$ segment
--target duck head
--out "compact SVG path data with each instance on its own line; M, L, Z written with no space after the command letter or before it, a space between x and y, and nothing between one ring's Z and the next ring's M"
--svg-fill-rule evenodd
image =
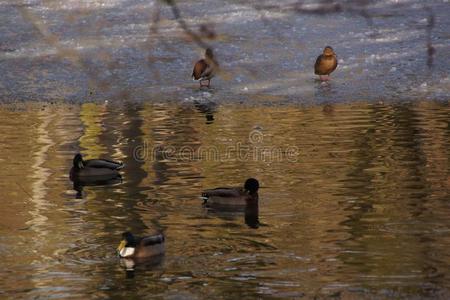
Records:
M78 154L75 155L73 159L73 167L76 169L80 169L84 168L84 164L82 156L79 152Z
M247 191L251 194L256 194L259 188L259 184L258 180L257 180L253 178L248 178L250 179L247 179L244 185L245 192L246 191Z
M207 48L205 51L205 57L212 60L214 57L214 56L213 52L211 48Z
M323 55L327 56L331 56L335 55L333 48L330 46L326 46L323 51Z
M136 245L135 237L132 233L127 231L122 234L122 239L117 249L119 256L124 257L130 256L135 253L134 252Z

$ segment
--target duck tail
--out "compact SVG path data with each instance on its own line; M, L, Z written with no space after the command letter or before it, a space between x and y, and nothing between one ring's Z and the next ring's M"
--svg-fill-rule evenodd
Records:
M160 232L152 238L158 243L164 243L165 241L165 236L163 232Z
M203 203L201 204L206 205L209 198L208 194L206 193L202 193L201 197L200 197L203 201Z
M145 246L156 245L156 244L160 244L164 243L165 239L165 237L163 233L159 233L159 234L144 238L142 242Z

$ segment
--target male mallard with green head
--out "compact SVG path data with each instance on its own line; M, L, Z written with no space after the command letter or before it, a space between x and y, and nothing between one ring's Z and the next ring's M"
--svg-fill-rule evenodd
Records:
M73 181L80 181L84 182L104 180L110 180L120 176L118 171L124 167L124 163L103 159L98 159L84 160L81 154L78 153L74 156L73 161L73 166L70 171L70 179Z
M213 52L211 48L207 48L205 52L205 58L200 60L196 62L193 69L192 76L193 80L198 80L200 84L200 88L204 86L209 87L210 85L210 80L215 76L218 65L217 61L215 60ZM206 86L202 83L207 81Z
M337 57L332 47L328 46L326 47L325 47L322 54L318 56L314 66L315 72L315 74L320 76L320 80L325 81L325 80L329 80L329 75L336 69L338 64Z
M117 249L118 255L122 258L147 258L156 256L164 254L165 248L165 238L162 233L150 236L146 236L141 238L135 237L132 233L127 231L122 234L122 240L119 245Z
M255 178L250 178L245 181L244 187L226 188L218 188L206 190L202 192L202 198L207 206L218 207L242 207L246 206L250 202L258 202L258 196L259 182Z

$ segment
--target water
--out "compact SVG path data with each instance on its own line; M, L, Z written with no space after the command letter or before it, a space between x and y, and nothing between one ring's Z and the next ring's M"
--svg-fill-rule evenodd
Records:
M197 103L187 101L178 103L70 104L45 105L40 103L0 107L0 195L2 202L0 209L0 294L2 298L26 299L43 298L99 299L125 297L133 299L143 297L203 299L326 297L358 298L449 298L450 292L449 148L449 130L450 110L447 103L431 101L399 104L363 103L308 106L284 105L279 106ZM204 210L199 197L202 189L226 185L240 185L249 176L260 180L259 226L248 226L244 212L217 212ZM110 157L125 162L123 182L108 186L85 187L79 200L68 177L73 155L79 151L87 157ZM126 271L114 253L121 233L127 229L139 234L163 229L167 238L166 256L163 260L135 266L134 271ZM151 154L156 145L166 150L166 157Z

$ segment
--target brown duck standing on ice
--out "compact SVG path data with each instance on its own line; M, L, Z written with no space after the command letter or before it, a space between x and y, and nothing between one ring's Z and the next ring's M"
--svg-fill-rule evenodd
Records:
M195 80L199 80L200 86L201 87L205 86L208 87L210 86L210 81L215 75L218 64L214 57L212 49L207 48L205 52L205 58L197 61L194 67L192 74L192 78ZM208 84L203 84L206 80Z
M315 70L315 74L320 76L320 80L325 81L325 80L329 80L329 75L336 69L338 64L336 55L332 47L328 46L326 47L325 47L322 54L318 56L314 66Z

